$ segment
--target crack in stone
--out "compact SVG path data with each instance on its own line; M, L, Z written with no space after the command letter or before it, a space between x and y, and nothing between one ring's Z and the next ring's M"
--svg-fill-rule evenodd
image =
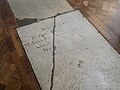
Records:
M16 19L18 26L18 27L27 26L25 25L30 25L30 24L38 22L38 19L36 18L25 18L21 20L18 18L16 18Z
M52 51L53 57L53 65L52 69L51 73L52 71L51 76L51 81L50 90L54 89L53 88L53 81L54 77L55 65L55 52L56 48L55 43L55 35L56 21L56 17L60 15L64 14L75 11L77 10L70 10L72 11L68 11L63 13L59 13L54 16L42 19L40 20L50 19L48 18L53 18L54 20L53 24L54 22L53 27L53 33L52 31L53 35L53 53Z
M38 21L41 21L52 18L65 14L71 12L78 10L80 9L75 9L61 13L57 13L56 15L52 16L46 18L38 19Z
M51 77L51 83L50 90L52 90L53 86L54 73L55 67L55 48L56 50L55 41L55 34L56 22L56 17L57 15L53 17L54 21L53 32L53 65Z
M53 18L60 15L74 11L78 10L79 9L76 9L68 11L61 13L59 13L53 16L45 18L40 19L36 18L24 18L21 20L18 18L16 18L16 21L18 25L18 28L21 27L35 23L40 21L48 19Z
M54 89L53 88L53 81L54 77L55 65L55 52L56 48L55 43L55 35L56 21L56 17L70 12L76 11L78 9L73 9L75 10L66 11L68 12L59 13L53 16L41 19L35 19L37 18L33 19L27 18L20 20L17 18L17 19L19 26L23 26L31 24L37 22L48 19L53 18L54 19L53 26L53 33L52 31L53 35L53 49L52 53L53 57L53 65L51 73L51 81L50 90Z

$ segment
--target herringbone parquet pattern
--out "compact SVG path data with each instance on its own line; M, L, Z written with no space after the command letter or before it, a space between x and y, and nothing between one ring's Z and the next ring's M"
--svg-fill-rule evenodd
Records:
M18 35L17 37L16 28L16 23L15 18L9 5L7 1L8 0L0 0L0 90L41 90L36 78L35 77L35 76L32 69L27 57L22 47Z
M120 5L118 1L119 0L84 0L84 4L99 18L107 27L111 30L119 37L120 37Z
M118 2L120 3L120 0L119 1L117 0L67 0L74 9L76 9L80 10L83 14L97 29L103 36L111 45L119 54L120 52L120 27L119 29L120 25L120 4L118 4Z

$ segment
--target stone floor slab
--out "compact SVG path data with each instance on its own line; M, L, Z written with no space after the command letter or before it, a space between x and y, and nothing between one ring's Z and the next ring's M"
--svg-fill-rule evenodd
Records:
M34 24L22 27L17 30L25 50L28 56L31 63L36 76L42 88L42 90L119 90L120 88L120 57L119 55L110 45L96 29L78 10L77 11L73 11L59 15L55 16L55 17L44 20Z
M56 15L54 14L65 12L73 9L68 3L66 0L8 0L9 3L16 17L20 19L29 18L35 18L39 19L46 18L52 16Z

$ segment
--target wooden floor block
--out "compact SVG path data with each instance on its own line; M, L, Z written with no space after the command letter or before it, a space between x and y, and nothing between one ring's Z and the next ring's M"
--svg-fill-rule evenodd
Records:
M0 84L0 90L5 90L5 88L6 86L2 84Z
M120 19L118 19L120 15L119 16L119 10L117 9L120 9L118 6L120 5L116 6L118 7L114 10L113 9L114 13L111 13L110 10L103 10L102 8L103 6L102 6L105 1L101 0L103 1L89 0L85 0L83 1L88 1L88 5L87 7L83 4L72 3L76 1L74 0L68 0L68 1L70 4L71 5L76 9L79 9L85 16L98 30L108 41L113 47L114 48L115 48L118 53L120 53L120 49L119 45L120 41L120 34L119 36L120 31L119 26L120 26L119 22L120 24ZM106 3L104 5L104 9L106 5L107 8L108 2L111 3L109 2L111 1L109 1ZM112 2L113 3L115 3L116 0ZM118 15L116 18L115 15ZM111 14L112 16L112 17L110 16ZM80 1L82 0L78 0ZM117 10L118 12L116 12ZM113 22L114 20L114 24Z
M7 85L7 84L11 78L11 77L13 74L16 68L14 64L10 64L8 70L7 68L6 73L0 82L2 84ZM5 68L6 68L6 67L5 66Z

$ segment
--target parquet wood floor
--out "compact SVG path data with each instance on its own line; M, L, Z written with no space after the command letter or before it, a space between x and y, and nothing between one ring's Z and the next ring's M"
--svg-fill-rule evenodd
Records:
M119 5L117 0L68 0L68 1L73 8L78 9L82 12L87 19L94 25L97 29L113 47L113 49L114 47L119 54L120 52L120 28L119 30L120 24L120 14L119 9L120 11Z
M41 90L41 89L34 74L28 59L23 49L17 34L16 31L16 21L11 9L7 1L8 0L0 0L0 90Z
M17 34L15 28L16 30L16 23L15 18L9 5L7 1L5 0L0 0L0 90L41 90L36 78L32 70L31 66L27 57L23 49ZM119 31L120 23L120 5L119 5L117 0L74 0L69 0L69 2L74 8L78 8L85 16L98 30L119 53L120 53L120 29Z
M84 0L84 3L86 3L86 6L100 19L109 29L115 33L115 35L117 35L120 39L120 5L118 1L119 0Z

